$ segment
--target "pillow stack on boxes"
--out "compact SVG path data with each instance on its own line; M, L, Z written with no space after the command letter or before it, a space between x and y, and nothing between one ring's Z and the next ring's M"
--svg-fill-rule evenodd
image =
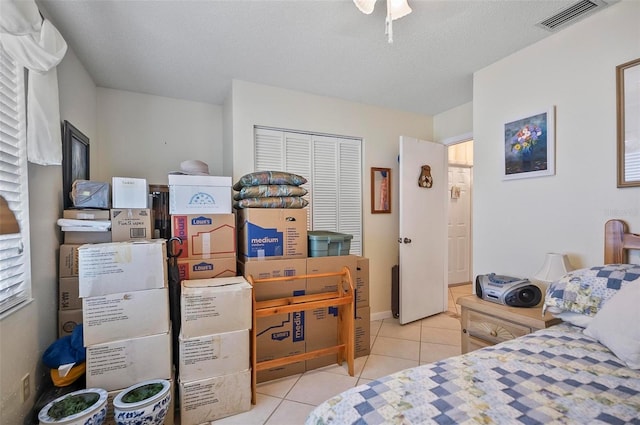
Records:
M285 196L281 203L265 196L266 202L260 202L259 198L253 199L251 208L237 204L238 254L239 274L257 279L341 271L345 266L349 267L356 290L356 356L369 355L369 312L359 304L368 300L368 259L349 255L349 246L335 254L332 246L331 255L327 249L324 257L312 258L308 256L310 246L315 248L315 241L308 238L307 211L302 209L307 203L289 199L296 196ZM334 345L337 339L337 308L329 308L268 317L258 319L256 333L258 362L300 353ZM240 199L248 193L306 193L305 189L297 190L293 188L307 182L305 178L288 172L254 172L244 176L233 186L238 193L235 197ZM317 293L336 288L337 278L295 280L288 282L260 283L254 288L257 301L283 297ZM258 372L257 381L261 382L310 370L322 366L335 363L335 355L286 365ZM289 208L273 208L272 205L288 205ZM345 240L349 235L340 234Z
M169 209L172 225L172 237L180 240L182 244L173 243L171 251L178 256L177 261L181 283L180 304L180 329L177 347L178 357L180 421L182 425L195 425L250 410L251 393L249 341L249 331L251 327L251 287L243 277L236 277L236 241L235 218L231 210L231 177L209 176L207 164L195 159L181 162L181 172L169 175Z

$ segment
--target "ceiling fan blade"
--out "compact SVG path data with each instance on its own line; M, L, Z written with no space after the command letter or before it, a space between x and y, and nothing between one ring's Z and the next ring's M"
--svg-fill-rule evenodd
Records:
M361 12L365 14L370 14L373 12L376 0L353 0L355 5L356 5Z

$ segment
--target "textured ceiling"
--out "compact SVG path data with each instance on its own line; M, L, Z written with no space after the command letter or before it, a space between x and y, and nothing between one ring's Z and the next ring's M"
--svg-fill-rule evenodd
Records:
M409 0L413 13L393 23L394 43L389 45L384 33L385 1L379 0L372 15L363 15L350 0L256 0L252 1L172 0L141 1L125 0L38 0L86 68L98 86L221 105L229 92L232 78L395 109L433 115L472 100L472 73L552 34L534 24L576 2L560 0L451 0L445 1Z

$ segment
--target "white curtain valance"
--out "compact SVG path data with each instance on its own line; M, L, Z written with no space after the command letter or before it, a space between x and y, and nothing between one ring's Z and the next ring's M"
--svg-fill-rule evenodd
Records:
M43 165L60 165L62 161L62 153L57 75L56 67L63 58L67 50L67 45L60 33L50 21L42 19L34 0L2 0L3 12L0 18L0 42L7 53L18 63L29 70L27 112L27 145L28 161Z

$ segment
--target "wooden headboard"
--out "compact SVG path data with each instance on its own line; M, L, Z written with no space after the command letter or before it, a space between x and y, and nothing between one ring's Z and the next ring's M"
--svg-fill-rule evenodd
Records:
M605 237L604 260L604 264L621 264L628 263L628 249L640 249L640 235L629 233L627 224L621 220L608 220L605 225Z

